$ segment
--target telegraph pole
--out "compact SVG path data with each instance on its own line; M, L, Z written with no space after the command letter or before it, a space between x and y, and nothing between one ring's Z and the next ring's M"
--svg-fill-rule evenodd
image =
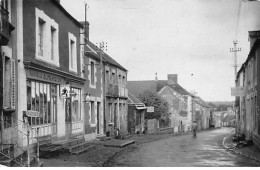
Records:
M230 48L230 52L233 52L234 54L234 71L235 75L234 73L235 79L236 81L237 71L237 66L238 68L237 61L237 52L241 51L241 49L239 46L237 49L237 40L235 40L233 41L234 47L232 48Z
M235 78L234 80L235 84L235 88L236 86L237 71L238 64L237 66L237 52L241 51L241 49L239 46L237 49L237 41L235 40L233 41L234 47L232 48L230 48L230 52L233 52L234 54L234 66L235 76L234 74ZM235 121L237 117L236 115L239 113L236 113L236 110L234 106L235 106L235 104L234 102L233 110L235 113ZM237 131L237 127L235 127L236 133ZM236 102L236 99L235 100ZM221 109L222 111L222 108Z

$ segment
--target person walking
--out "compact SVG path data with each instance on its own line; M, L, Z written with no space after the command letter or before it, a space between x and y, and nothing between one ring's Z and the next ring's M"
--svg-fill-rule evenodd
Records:
M193 137L196 137L196 133L198 126L196 121L193 121L192 127L193 131Z

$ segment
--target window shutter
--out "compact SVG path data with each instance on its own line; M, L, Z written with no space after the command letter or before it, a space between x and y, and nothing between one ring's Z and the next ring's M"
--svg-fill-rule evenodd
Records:
M15 101L16 97L15 92L15 60L11 60L11 94L10 92L11 96L11 109L15 109Z

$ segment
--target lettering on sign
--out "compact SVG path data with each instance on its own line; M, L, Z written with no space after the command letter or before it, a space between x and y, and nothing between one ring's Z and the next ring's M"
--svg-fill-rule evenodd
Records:
M23 115L24 114L29 117L39 117L40 115L41 114L37 111L29 110L27 111L23 111Z
M60 77L52 74L41 72L33 70L28 70L26 71L27 75L28 78L32 78L45 81L51 82L55 83L60 84L63 82L63 78Z

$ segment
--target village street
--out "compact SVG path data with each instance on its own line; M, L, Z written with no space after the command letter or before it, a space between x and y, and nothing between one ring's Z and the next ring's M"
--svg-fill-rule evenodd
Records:
M132 150L127 150L118 156L111 162L109 166L118 166L141 167L172 167L170 166L179 167L188 167L215 166L217 167L222 166L226 167L233 166L260 166L260 162L256 162L241 156L234 154L226 149L223 145L223 139L229 134L233 132L234 128L223 128L219 129L199 132L197 138L193 138L191 134L176 136L144 144Z

